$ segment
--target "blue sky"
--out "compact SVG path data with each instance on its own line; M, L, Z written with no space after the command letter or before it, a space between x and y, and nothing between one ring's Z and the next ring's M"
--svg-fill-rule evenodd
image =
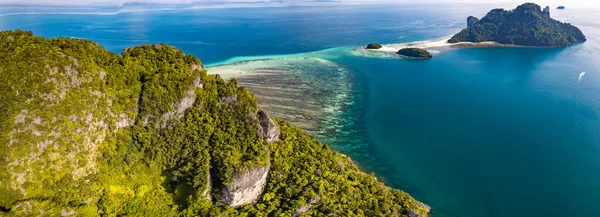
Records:
M343 2L350 3L367 3L390 2L405 2L424 3L428 2L433 3L505 3L514 3L515 5L526 2L528 0L448 0L377 0L373 1L365 0L342 0ZM112 4L121 4L129 0L0 0L0 3L21 3L44 4L70 4L79 5L105 3ZM600 6L600 0L531 0L529 1L543 5L550 5L555 6L560 5L564 5L568 7L577 7ZM255 2L258 0L131 0L139 2L170 3L174 3L217 2ZM307 1L309 0L286 0L290 2Z

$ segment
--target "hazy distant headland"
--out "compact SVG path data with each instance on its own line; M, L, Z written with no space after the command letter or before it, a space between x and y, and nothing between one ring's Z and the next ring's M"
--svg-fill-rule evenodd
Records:
M190 3L172 3L167 1L151 3L143 2L128 2L124 3L112 2L71 2L67 1L61 2L49 2L41 1L19 2L0 2L0 16L27 14L83 14L106 15L114 15L124 13L130 13L156 11L176 11L195 10L217 8L258 8L281 7L304 6L323 6L343 3L340 1L329 0L299 1L291 1L287 0L273 1L201 1Z

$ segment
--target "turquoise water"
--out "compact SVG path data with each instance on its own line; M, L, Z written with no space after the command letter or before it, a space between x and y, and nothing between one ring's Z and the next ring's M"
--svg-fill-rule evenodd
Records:
M255 75L278 74L277 81L291 82L290 89L302 89L307 100L292 107L304 108L324 117L315 120L317 127L308 129L337 150L349 155L364 169L373 172L389 185L404 190L433 207L434 216L597 216L600 211L600 25L596 18L600 9L573 9L553 12L554 17L578 25L589 39L586 43L559 49L470 49L445 52L428 61L392 59L374 55L367 58L352 51L354 47L371 42L398 43L436 39L450 35L464 27L468 15L482 16L497 5L435 5L395 4L390 5L357 5L310 7L212 9L154 12L79 14L20 14L0 16L0 29L26 29L47 37L65 36L91 39L117 53L126 47L144 43L169 43L198 56L216 72L223 73L236 69ZM231 77L241 76L246 83L252 80L234 72ZM294 120L300 122L308 117L298 114ZM281 90L281 95L294 96L294 92Z

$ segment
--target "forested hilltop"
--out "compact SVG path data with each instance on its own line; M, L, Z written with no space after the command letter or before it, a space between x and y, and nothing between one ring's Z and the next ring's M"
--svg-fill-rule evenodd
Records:
M549 11L542 11L541 6L531 3L526 3L510 11L499 9L495 9L491 11L484 17L480 20L472 16L468 18L468 27L452 37L448 42L450 43L467 42L482 42L491 41L505 44L546 47L556 47L565 46L586 41L584 34L575 26L552 19Z
M23 31L0 31L0 184L0 215L15 216L302 216L426 216L429 208L402 191L387 187L373 176L361 172L349 158L330 149L308 134L284 121L273 120L257 106L254 96L234 80L226 81L215 75L208 75L199 59L168 45L144 45L123 50L121 55L111 53L92 41L66 38L45 39Z

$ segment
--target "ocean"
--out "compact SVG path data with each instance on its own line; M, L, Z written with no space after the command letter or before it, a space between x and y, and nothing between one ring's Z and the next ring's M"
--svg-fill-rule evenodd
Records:
M402 59L387 55L362 51L359 47L374 42L385 44L408 43L428 43L448 37L465 27L467 15L481 17L494 7L515 8L513 4L318 4L314 6L174 9L166 10L135 10L116 13L108 9L72 11L67 9L3 8L0 12L0 30L23 29L47 37L72 37L93 40L116 54L126 47L142 44L168 43L200 58L211 73L237 79L255 93L262 107L274 116L291 122L307 130L334 149L351 157L363 170L373 173L388 185L405 191L432 207L432 217L597 216L600 210L600 22L597 18L600 9L576 8L550 12L553 17L578 26L588 38L587 42L564 48L506 48L460 49L437 53L433 59L425 61Z

